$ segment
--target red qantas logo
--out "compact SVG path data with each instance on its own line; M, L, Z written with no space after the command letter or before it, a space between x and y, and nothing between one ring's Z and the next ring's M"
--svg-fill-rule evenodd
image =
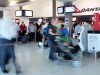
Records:
M81 13L81 12L75 5L75 13Z

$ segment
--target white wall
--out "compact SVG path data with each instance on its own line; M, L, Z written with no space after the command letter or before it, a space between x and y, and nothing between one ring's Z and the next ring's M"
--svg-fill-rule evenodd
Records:
M34 2L31 4L23 6L23 9L26 9L33 10L33 17L52 17L52 0L48 0L46 1Z
M52 9L53 11L52 4L53 6L52 1L53 0L48 0L46 1L34 2L34 3L24 6L23 5L23 9L28 9L33 10L33 17L52 17L53 16L52 11L53 13ZM63 2L57 1L56 8L62 6L63 6ZM57 14L57 12L56 10L56 15L59 16L63 16L65 15L61 15Z
M4 9L3 12L3 17L6 17L15 18L15 10L18 10L20 8L18 7L9 7L11 8Z
M72 3L77 7L77 8L81 10L83 8L91 8L100 7L100 0L77 0ZM97 11L93 11L95 12L92 11L90 12L85 12L73 14L74 15L93 15L95 13L100 13L100 10L99 12Z

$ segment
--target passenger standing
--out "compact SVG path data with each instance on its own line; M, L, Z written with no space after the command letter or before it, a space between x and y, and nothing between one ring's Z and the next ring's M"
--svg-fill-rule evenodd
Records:
M16 71L17 74L21 73L20 68L21 67L17 64L16 59L15 53L14 50L14 45L12 41L12 38L15 38L17 35L16 25L15 24L12 20L8 19L1 19L0 22L0 66L3 73L8 73L7 69L6 68L6 62L4 61L9 60L11 59L15 67Z
M24 36L27 31L27 27L25 25L23 21L22 22L21 26L20 24L21 35Z
M21 37L21 32L19 23L17 23L17 41L19 42L21 40L20 35Z
M30 22L28 27L30 39L29 41L33 41L33 38L35 41L35 36L36 28L34 24L32 23L34 22Z
M47 36L45 34L45 30L48 26L48 22L46 20L46 22L42 27L42 32L43 38L42 42L44 47L48 47Z
M39 27L38 23L36 23L36 42L39 42L40 40L40 25Z
M51 23L50 26L48 29L48 43L50 48L49 59L56 62L56 63L60 63L57 61L57 58L55 54L55 49L56 51L55 46L56 46L55 43L55 39L56 37L54 36L58 35L60 35L56 33L57 30L56 25L57 25L55 21L52 21L52 25Z
M41 33L43 23L41 23L39 27L39 29L36 35L38 36L36 36L37 42L42 42L42 39L43 37Z

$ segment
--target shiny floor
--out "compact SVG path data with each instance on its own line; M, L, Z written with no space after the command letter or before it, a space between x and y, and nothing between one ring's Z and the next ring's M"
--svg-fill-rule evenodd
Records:
M46 49L39 48L36 43L32 43L22 44L20 43L15 45L15 49L17 60L17 61L20 65L22 69L22 73L19 75L99 75L100 73L100 58L99 58L95 61L93 57L85 56L83 57L82 66L78 67L74 67L72 64L72 61L67 60L67 61L64 60L58 65L55 64L49 60L48 61L48 57L49 49L46 48ZM0 70L0 75L16 75L15 70L12 64L10 64L10 72L7 74L3 74Z

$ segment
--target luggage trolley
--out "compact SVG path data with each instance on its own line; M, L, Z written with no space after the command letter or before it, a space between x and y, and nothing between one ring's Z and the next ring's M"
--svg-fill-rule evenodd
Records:
M72 65L75 66L81 66L82 64L82 52L79 50L77 50L79 48L78 44L77 46L69 45L66 46L64 45L63 44L60 40L59 42L59 38L62 36L56 36L55 43L56 41L56 46L57 50L55 51L59 54L57 55L61 57L68 56L70 56L72 59L73 60ZM75 51L76 49L77 51ZM67 38L67 37L66 36L66 38Z

